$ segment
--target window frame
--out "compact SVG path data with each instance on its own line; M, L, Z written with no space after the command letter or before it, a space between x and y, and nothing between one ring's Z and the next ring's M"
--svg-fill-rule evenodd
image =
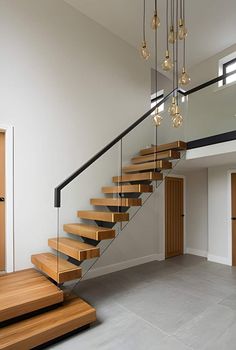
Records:
M231 59L231 60L224 63L223 62L222 69L223 74L224 76L227 72L227 67L235 63L236 63L236 58L235 58ZM223 86L226 86L227 84L227 78L224 78L223 81ZM232 82L234 82L235 84L236 80Z

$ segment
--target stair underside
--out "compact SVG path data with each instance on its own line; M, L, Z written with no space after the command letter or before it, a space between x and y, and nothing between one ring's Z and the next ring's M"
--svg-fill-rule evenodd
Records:
M163 174L158 172L145 172L141 173L125 174L121 176L116 176L112 178L112 180L114 183L127 182L148 181L159 181L163 180Z
M152 170L152 171L158 169L160 170L165 169L171 169L172 167L172 163L168 161L158 161L154 162L150 162L138 164L132 164L124 167L123 169L124 173L130 173L139 171Z
M82 269L79 267L51 253L43 253L39 254L33 255L31 257L31 262L40 270L51 278L58 283L62 283L76 279L80 278L82 274Z
M98 241L108 239L113 239L115 236L115 230L110 229L97 226L81 224L65 224L63 227L65 232L77 235Z
M102 188L102 192L107 194L112 193L142 193L153 192L153 187L150 185L138 184L134 184L136 185L124 185L118 186L104 187Z
M141 206L142 204L142 200L139 198L94 198L90 200L90 204L96 206L109 206L122 207Z
M146 162L151 162L161 160L170 160L179 159L180 157L180 153L179 151L169 150L170 151L166 151L158 153L154 153L149 155L143 156L139 156L132 158L132 163L134 164L138 164Z
M0 322L13 318L56 304L63 302L63 292L59 289L44 276L34 269L28 269L13 273L7 274L0 277Z
M80 298L76 298L64 302L62 305L55 309L16 323L0 329L0 350L28 350L48 342L82 327L90 324L96 321L96 310Z
M152 147L146 149L142 149L140 152L140 154L141 156L153 153L160 152L168 150L185 150L187 149L187 145L185 142L181 141L177 141L170 143L156 146L152 146Z
M52 248L79 261L81 261L92 258L99 257L100 253L100 252L99 248L70 238L64 237L60 237L59 239L55 238L52 238L48 240L48 245Z
M98 211L94 211L90 210L92 211L78 211L78 216L83 219L93 220L97 221L112 222L112 223L125 221L129 221L129 214L127 213L112 212Z

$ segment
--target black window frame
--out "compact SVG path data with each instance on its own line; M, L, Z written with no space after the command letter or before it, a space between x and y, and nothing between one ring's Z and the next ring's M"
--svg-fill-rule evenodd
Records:
M234 63L236 63L236 58L233 59L223 64L223 75L226 75L227 67ZM223 85L227 85L227 78L224 78L223 81Z

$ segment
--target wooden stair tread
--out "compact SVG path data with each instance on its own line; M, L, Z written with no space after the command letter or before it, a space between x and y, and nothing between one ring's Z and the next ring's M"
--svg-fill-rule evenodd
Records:
M140 156L145 155L153 153L160 152L168 150L185 150L187 149L187 145L185 142L181 141L177 141L170 143L156 146L152 146L152 147L146 149L142 149L140 152Z
M129 221L129 214L127 213L112 212L98 211L89 210L87 211L78 211L78 216L83 219L94 220L99 221L112 222L112 223L125 221Z
M65 237L60 237L59 239L57 238L52 238L48 240L48 245L52 248L77 260L81 261L92 258L99 257L100 253L100 249L99 248L92 245L81 242L80 241Z
M34 269L28 269L17 272L4 275L5 276L0 277L0 322L23 315L24 314L34 311L56 304L63 302L63 292L59 289L44 276Z
M102 190L103 193L140 193L153 192L153 186L144 184L136 184L132 185L125 185L117 186L103 187Z
M65 232L77 235L95 240L100 241L100 240L111 239L115 238L115 230L109 229L111 228L106 228L93 225L89 225L77 223L73 224L65 224L63 227Z
M107 206L122 207L141 206L142 204L142 200L139 198L93 198L90 200L90 204L96 206Z
M67 261L66 260L51 253L43 253L39 254L36 254L31 256L31 262L40 270L46 274L58 283L63 283L72 280L80 278L82 274L82 269L79 267Z
M115 183L128 182L147 181L159 181L163 180L163 174L162 174L158 172L142 172L144 173L139 173L125 174L121 176L116 176L112 178L112 181Z
M172 167L172 163L168 161L157 161L153 162L150 162L138 164L132 164L124 167L123 169L124 173L134 172L147 170L164 169L171 169Z
M62 305L57 308L18 322L0 329L0 350L29 350L37 346L41 345L75 330L96 321L96 310L80 298L76 298L64 302Z
M132 158L132 163L134 164L138 164L148 162L152 162L160 160L170 160L179 159L180 157L180 153L179 151L171 150L167 150L169 151L165 151L157 153L153 153L149 155L144 156L139 156Z

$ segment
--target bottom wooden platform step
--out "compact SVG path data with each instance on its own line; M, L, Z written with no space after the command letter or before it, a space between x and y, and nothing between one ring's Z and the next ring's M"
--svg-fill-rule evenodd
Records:
M58 338L89 324L96 321L96 310L80 298L76 298L65 301L62 305L55 309L5 327L0 330L0 350L28 350Z

